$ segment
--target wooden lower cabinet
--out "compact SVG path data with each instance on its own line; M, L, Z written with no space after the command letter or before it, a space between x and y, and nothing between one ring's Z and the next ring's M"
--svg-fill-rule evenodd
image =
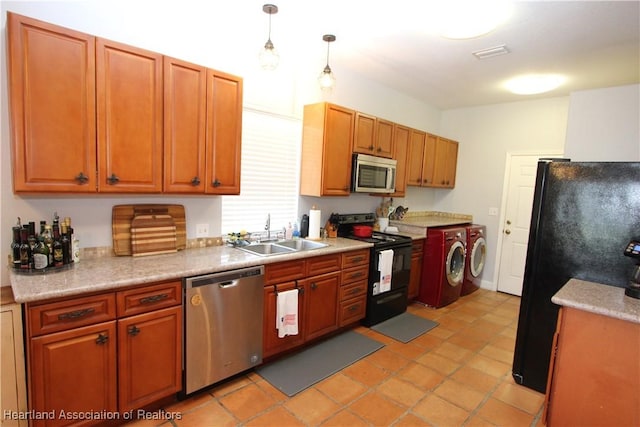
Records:
M263 333L263 357L267 358L295 348L333 332L339 328L357 321L364 317L366 304L366 288L368 275L369 249L314 257L295 261L288 261L265 265L265 274ZM279 338L276 323L277 293L297 288L299 289L298 302L298 334Z
M180 306L168 308L134 316L118 321L118 357L119 411L126 411L142 407L180 390L181 386L181 349L182 311Z
M552 353L543 419L547 426L640 426L640 324L569 307L561 307L554 342L555 353Z
M409 300L417 298L421 281L423 258L424 251L423 251L425 239L420 239L412 242L411 271L408 292L408 296Z
M331 332L338 328L338 312L337 308L338 300L338 291L340 280L340 271L326 274L299 281L305 290L305 313L304 330L305 340L311 340Z
M19 419L6 415L6 411L13 414L25 413L27 409L24 348L22 316L22 306L14 301L10 287L2 287L0 291L0 329L1 333L0 344L0 360L1 364L0 389L0 400L3 413L0 424L4 427L27 427L27 420Z
M29 409L37 413L54 415L40 420L33 420L32 426L92 425L104 420L74 419L78 414L97 413L111 414L139 408L180 391L182 370L182 328L181 281L171 281L119 291L41 303L26 304L26 321L28 345Z
M91 411L117 412L116 321L110 321L98 324L45 335L31 339L30 346L30 408L40 414L53 414L52 419L33 420L32 426L90 425L90 422L74 424L74 420L64 419L63 414L67 413L71 415Z
M298 335L290 335L280 338L278 336L278 331L276 328L277 293L295 289L297 284L293 281L277 284L277 291L275 285L265 286L264 291L263 330L263 358L265 358L288 350L303 344L304 340L303 330L300 327ZM304 291L299 294L298 301L298 316L299 320L304 319L304 300L305 298Z

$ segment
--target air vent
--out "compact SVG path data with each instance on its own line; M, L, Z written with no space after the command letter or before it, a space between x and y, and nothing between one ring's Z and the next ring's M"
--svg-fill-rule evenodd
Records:
M478 59L486 59L488 58L506 54L510 52L506 46L507 45L501 45L489 48L480 50L473 52L473 55Z

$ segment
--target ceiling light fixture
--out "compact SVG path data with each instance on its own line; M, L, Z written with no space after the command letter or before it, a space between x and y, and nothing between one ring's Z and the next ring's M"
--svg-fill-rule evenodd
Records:
M564 76L553 74L531 74L517 77L509 80L504 85L507 89L513 93L523 95L530 95L548 92L562 85L567 80Z
M279 55L274 46L271 40L271 15L278 13L278 6L271 4L263 4L263 11L269 15L269 28L268 39L264 46L259 55L259 59L261 67L266 70L273 70L278 67L279 61Z
M476 58L481 60L489 58L506 54L510 52L506 46L507 45L500 45L493 47L484 49L473 52L472 53Z
M330 43L336 41L336 35L328 34L323 35L323 39L327 44L327 60L326 65L318 79L320 86L323 91L331 91L335 84L336 79L329 65L329 49Z

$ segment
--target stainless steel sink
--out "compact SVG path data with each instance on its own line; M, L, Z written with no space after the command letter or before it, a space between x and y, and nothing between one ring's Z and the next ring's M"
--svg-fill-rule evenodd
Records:
M294 239L290 240L286 240L275 242L263 243L265 242L251 244L246 246L238 247L238 249L260 256L265 256L304 251L321 248L329 246L328 244L301 239Z
M296 251L317 249L322 248L328 246L328 244L313 241L309 240L299 239L293 240L287 240L275 243L277 245L289 248L291 248Z

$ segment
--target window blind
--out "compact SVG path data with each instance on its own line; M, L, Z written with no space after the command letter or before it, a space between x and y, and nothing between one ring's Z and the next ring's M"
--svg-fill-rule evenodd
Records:
M223 235L244 230L251 232L264 231L268 213L271 219L271 230L276 231L282 230L290 221L292 225L298 220L298 202L302 124L300 120L253 110L243 109L241 169L241 193L237 196L222 196L222 211L221 230Z

